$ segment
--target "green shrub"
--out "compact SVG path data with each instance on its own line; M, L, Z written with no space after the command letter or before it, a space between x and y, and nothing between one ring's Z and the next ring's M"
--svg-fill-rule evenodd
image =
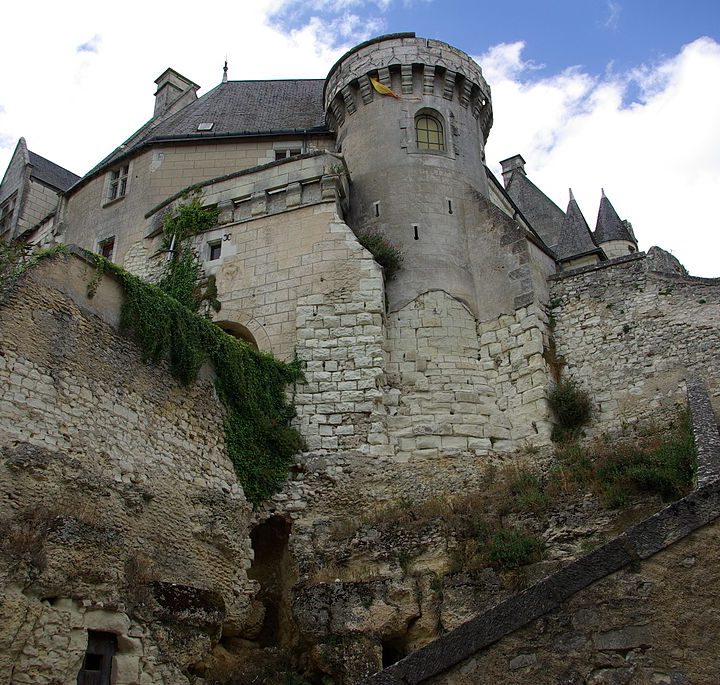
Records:
M556 418L557 423L553 432L552 439L557 442L563 442L568 439L576 436L579 430L590 421L592 410L592 405L590 397L586 390L582 389L574 379L564 379L557 382L552 389L548 398L550 406Z
M491 562L497 567L503 569L515 568L541 560L546 546L541 539L518 530L502 528L494 532L491 536L488 549Z
M647 493L660 495L664 501L677 499L685 495L693 484L696 460L693 439L689 424L689 418L682 418L687 425L680 425L677 430L661 439L646 444L622 445L615 449L598 455L596 468L597 478L601 484L603 495L608 506L620 506L625 503L626 495L634 493Z
M558 484L562 478L573 480L578 486L591 488L601 496L606 506L612 508L624 506L632 496L645 493L659 495L666 501L684 496L692 486L694 478L695 462L695 451L689 415L685 412L671 427L671 431L661 436L639 438L631 442L608 444L600 441L588 449L572 444L556 452L559 464L553 473L552 480Z
M357 235L358 240L363 247L370 251L374 258L383 268L386 281L392 281L401 267L403 260L402 252L381 234L377 232L366 232Z

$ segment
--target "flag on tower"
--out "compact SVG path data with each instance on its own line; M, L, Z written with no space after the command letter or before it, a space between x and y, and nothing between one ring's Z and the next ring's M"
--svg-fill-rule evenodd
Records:
M393 97L399 99L399 96L389 87L381 83L377 79L370 77L371 84L372 84L376 92L382 95L392 96Z

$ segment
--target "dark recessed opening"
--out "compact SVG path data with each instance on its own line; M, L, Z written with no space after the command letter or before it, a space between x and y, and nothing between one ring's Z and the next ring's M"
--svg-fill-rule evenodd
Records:
M77 677L77 685L110 685L111 679L113 657L117 650L117 636L111 633L96 631L88 631L88 643L82 667Z
M413 226L414 235L414 239L417 240L419 239L419 233L418 226L419 225L415 224Z
M250 536L254 555L254 560L248 572L248 577L259 582L261 587L257 597L265 608L265 615L262 629L258 638L261 647L271 647L281 645L290 620L288 616L289 611L287 594L292 583L290 577L288 543L291 526L285 519L275 516L260 524L253 529Z
M102 655L96 654L86 654L84 664L84 670L89 671L101 671L103 660Z
M404 646L397 641L393 640L389 641L384 641L382 645L382 663L384 669L400 661L405 655Z

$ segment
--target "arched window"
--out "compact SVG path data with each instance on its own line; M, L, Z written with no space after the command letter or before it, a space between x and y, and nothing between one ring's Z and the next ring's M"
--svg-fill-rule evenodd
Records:
M416 140L418 149L424 149L445 151L443 126L439 118L426 113L421 113L415 118Z

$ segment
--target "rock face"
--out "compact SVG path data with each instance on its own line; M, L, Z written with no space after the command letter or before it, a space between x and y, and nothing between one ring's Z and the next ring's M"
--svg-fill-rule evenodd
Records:
M0 683L75 683L91 633L112 634L117 646L113 662L114 683L185 683L183 671L207 652L226 624L244 624L254 589L245 576L251 557L248 534L249 509L224 450L223 413L209 376L189 387L181 387L164 368L144 363L136 346L116 332L119 298L118 285L105 277L91 301L84 290L95 269L71 255L47 261L26 276L0 307L0 417Z
M436 685L474 685L480 682L518 684L527 682L602 685L651 683L658 684L713 683L720 669L720 659L712 638L720 627L716 609L720 600L720 571L715 560L715 551L720 541L720 525L716 521L642 563L611 575L579 593L560 608L536 620L443 675L424 681Z

